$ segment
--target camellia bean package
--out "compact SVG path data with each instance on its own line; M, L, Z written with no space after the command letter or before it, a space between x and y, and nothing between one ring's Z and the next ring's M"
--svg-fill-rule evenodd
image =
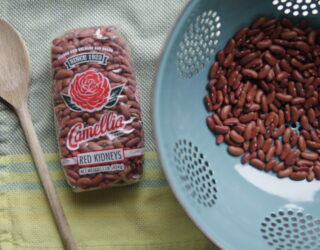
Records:
M69 183L76 191L80 191L124 185L137 182L141 179L143 168L143 161L144 145L140 106L136 86L135 75L126 43L122 39L115 31L115 27L96 27L69 31L52 41L52 53L53 77L52 84L57 133L61 156L61 163Z

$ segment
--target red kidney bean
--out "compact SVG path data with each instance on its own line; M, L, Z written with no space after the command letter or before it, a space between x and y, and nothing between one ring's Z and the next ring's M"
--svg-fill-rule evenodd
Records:
M237 40L238 40L245 35L246 35L246 34L249 30L249 28L247 27L245 27L241 29L235 34L234 39Z
M227 44L225 48L225 52L228 53L230 53L234 51L236 44L235 40L234 39L230 39Z
M311 182L309 181L312 181L315 177L315 172L314 174L313 170L309 169L307 179L307 181Z
M231 118L227 118L229 119L224 120L224 122L223 122L225 126L229 126L238 124L239 122L239 120L237 118L233 117Z
M232 107L231 105L227 105L225 106L221 109L221 111L220 116L222 120L226 120L227 119L229 114L230 114ZM222 126L222 121L221 124Z
M275 153L276 147L275 146L271 146L269 150L267 151L265 159L267 162L270 161Z
M242 155L244 152L244 151L242 147L232 146L228 146L228 152L233 155L238 156Z
M319 143L320 141L320 139L316 131L315 130L311 130L310 132L311 138L312 140Z
M267 163L265 169L265 170L269 171L273 169L277 162L275 158L273 158L268 162Z
M267 116L266 118L265 125L268 126L272 123L275 117L275 112L270 112Z
M303 67L303 64L298 61L297 59L293 58L292 58L290 62L292 66L296 67L294 68L299 68ZM298 53L299 55L299 52Z
M234 142L239 143L239 144L244 142L245 141L244 137L243 137L234 130L231 130L230 135L230 137Z
M222 50L218 52L217 55L217 59L220 65L224 65L223 64L225 60L225 55L224 50Z
M296 161L298 156L300 155L300 151L298 150L294 150L296 151L293 151L289 153L288 154L285 159L285 164L287 165L291 165L295 164Z
M291 128L287 127L289 128L286 128L283 134L283 137L282 138L284 143L288 143L291 136L291 132L292 132Z
M313 161L302 159L300 159L296 161L296 165L300 167L307 166L309 167L314 165Z
M210 117L207 117L207 123L208 127L212 130L214 130L215 126L215 124L214 120L212 116L208 116Z
M288 122L291 122L291 111L290 113L291 109L290 111L290 105L286 104L285 107L285 111L284 112L285 116L285 120Z
M275 99L276 95L276 93L274 92L272 92L268 94L267 97L267 104L269 105L273 103Z
M292 167L288 167L288 168L281 170L278 172L278 176L281 178L282 178L290 176L293 171L293 168Z
M320 177L320 165L315 165L313 169L313 170L315 174L315 176L319 181Z
M284 110L279 110L278 114L279 118L279 124L284 124L285 122L285 115L283 111Z
M319 143L309 140L306 141L307 147L309 147L311 149L320 149L320 143Z
M241 65L245 65L247 64L258 57L259 57L260 53L258 52L254 52L250 53L246 55L241 58L240 63Z
M213 131L219 134L225 134L229 133L230 128L227 126L216 125L215 127L214 125Z
M272 40L271 39L267 39L265 40L259 41L256 45L258 49L262 50L265 49L269 48L272 44Z
M284 82L288 80L289 75L290 74L285 71L281 71L283 72L278 73L276 77L276 80L280 82ZM290 96L291 98L293 97L291 96Z
M303 115L301 118L301 124L304 129L308 131L312 128L311 127L309 123L308 119L306 115Z
M288 144L283 144L283 150L281 154L280 153L280 158L281 160L285 160L285 159L291 150L291 146Z
M264 154L263 149L262 151L261 149L257 151L257 155L258 159L260 159L262 161L266 160L265 159L265 152Z
M223 126L223 123L220 118L217 114L213 114L212 117L214 121L214 122L216 125Z
M305 110L306 109L309 109L310 108L316 104L317 104L318 100L317 102L317 98L313 97L309 97L306 101L304 105Z
M213 111L213 105L211 100L209 96L205 96L205 102L206 106L209 111Z
M254 29L258 28L266 22L266 18L264 17L260 17L256 19L251 26L252 29Z
M249 141L245 141L243 144L243 147L244 151L248 151L249 150L250 142ZM251 154L250 153L250 155L251 155Z
M232 87L234 84L239 74L240 73L236 70L234 70L228 77L227 84Z
M275 153L278 157L282 152L283 148L283 145L281 141L280 140L276 140L275 143L276 148Z
M260 119L257 120L257 125L259 128L260 133L264 135L266 134L266 129L262 120Z
M276 64L277 60L269 51L266 51L264 55L264 60L265 58L266 62L272 66Z
M310 140L311 138L311 137L310 133L306 130L302 129L300 132L300 133L304 138L306 140Z
M224 138L225 139L223 135L217 135L216 138L216 144L218 145L224 142Z
M296 97L292 99L291 102L292 105L297 105L305 103L306 99L302 97Z
M276 95L277 99L283 102L290 102L292 100L292 96L290 95L285 94L281 93L277 93Z
M210 77L210 79L216 78L219 67L219 62L215 62L211 67L209 75Z
M225 76L224 75L220 75L220 76L216 85L216 89L222 89L226 86L227 82L227 80Z
M250 154L251 155L249 152L245 152L247 153L244 153L241 160L242 164L244 164L248 162L250 158Z
M240 134L243 134L245 132L246 128L247 127L243 124L238 124L232 128Z
M262 147L264 143L264 136L261 134L259 134L257 138L257 149L262 149ZM259 128L258 126L257 128Z
M259 79L263 79L267 77L269 72L270 72L271 68L270 65L266 64L265 64L263 68L259 71L258 76Z
M76 185L83 186L91 186L92 184L92 180L90 178L84 177L79 179L78 179L76 183L78 184Z
M298 142L298 138L299 136L297 132L298 131L293 131L290 139L290 145L292 148L296 146Z
M257 113L253 112L249 112L251 113L241 115L239 118L239 121L242 123L248 123L257 118Z
M255 129L255 125L254 122L252 122L248 124L245 129L244 134L244 138L247 140L251 139L252 137L253 130Z
M293 69L292 76L296 81L300 82L304 82L304 78L298 70L294 70Z
M231 53L229 54L228 54L223 64L224 67L229 68L232 64L234 60L234 55L235 54Z
M291 118L290 118L286 121L297 122L299 117L299 113L297 107L295 106L291 106L291 110L290 110L291 112L289 113Z
M294 180L302 180L306 178L308 174L309 173L302 171L298 171L300 172L292 172L290 175L290 177Z
M278 138L280 136L284 133L285 129L286 129L284 124L283 124L275 131L273 131L272 136L274 139Z
M304 137L301 135L300 134L298 141L298 146L300 150L301 152L302 150L302 152L306 150L306 143Z
M249 106L250 106L254 105L252 103L257 92L257 88L255 84L248 92L247 94L246 101L247 101Z
M254 158L250 160L250 164L260 169L264 169L265 168L265 164L263 163L264 162L256 158Z
M257 139L258 138L254 137L253 138L250 142L249 146L249 150L252 154L253 153L257 151Z
M286 52L284 48L282 46L278 45L271 45L269 48L272 53L276 55L280 55L283 56Z
M285 166L284 162L278 162L280 163L276 163L273 168L273 171L278 172L284 169L285 167Z
M310 51L310 48L308 44L302 41L298 41L296 42L295 43L295 47L300 50L306 53Z
M284 40L289 40L293 39L297 37L297 32L293 31L288 31L281 33L281 38L286 39Z
M261 108L262 106L262 111L265 113L267 113L269 109L268 110L268 105L266 96L264 95L263 94L262 99L261 106L262 104Z
M252 69L250 69L244 68L243 70L242 68L242 73L243 75L248 77L251 78L256 79L258 77L258 73Z
M286 72L290 73L292 72L292 68L289 63L286 59L281 59L280 61L280 65L282 69Z
M319 159L319 157L318 153L314 152L302 152L301 155L301 157L307 160L314 161Z
M269 138L266 140L265 141L262 147L262 148L265 153L267 153L271 146L272 146L273 142L274 141L270 138Z

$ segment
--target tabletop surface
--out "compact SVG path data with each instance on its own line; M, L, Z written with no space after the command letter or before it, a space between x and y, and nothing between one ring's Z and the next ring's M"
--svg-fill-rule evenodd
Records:
M73 1L3 0L0 4L0 16L12 24L21 34L25 40L31 57L32 77L29 99L30 112L57 190L73 233L80 249L100 250L105 249L164 249L168 250L189 249L216 249L194 225L177 202L170 189L161 170L152 134L152 124L151 113L153 84L161 54L161 49L171 28L187 0L134 1L96 0L91 1L77 0ZM75 194L71 190L64 178L60 165L53 115L50 80L50 40L71 28L96 26L98 25L116 25L128 44L132 55L140 90L146 145L145 162L144 166L145 170L144 178L140 183L127 187ZM21 249L62 249L61 243L23 134L16 115L4 102L0 102L0 250Z

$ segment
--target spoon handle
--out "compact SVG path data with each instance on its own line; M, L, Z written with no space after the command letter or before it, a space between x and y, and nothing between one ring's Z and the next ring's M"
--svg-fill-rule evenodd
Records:
M52 180L38 139L27 107L27 103L23 101L23 104L18 108L16 110L26 137L29 146L41 181L46 194L57 225L64 247L68 250L75 250L77 249L75 241L72 235L61 204L55 190L54 185Z

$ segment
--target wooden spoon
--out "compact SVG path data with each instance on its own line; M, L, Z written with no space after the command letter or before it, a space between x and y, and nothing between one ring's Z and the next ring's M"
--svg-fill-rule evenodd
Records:
M64 212L54 188L54 186L40 145L29 113L27 104L28 90L31 74L29 57L27 49L21 37L13 27L5 21L0 18L0 46L1 50L0 55L0 97L13 106L19 118L32 154L41 181L47 196L51 208L59 231L65 248L69 250L76 250L76 244L73 238L67 221L65 217Z

